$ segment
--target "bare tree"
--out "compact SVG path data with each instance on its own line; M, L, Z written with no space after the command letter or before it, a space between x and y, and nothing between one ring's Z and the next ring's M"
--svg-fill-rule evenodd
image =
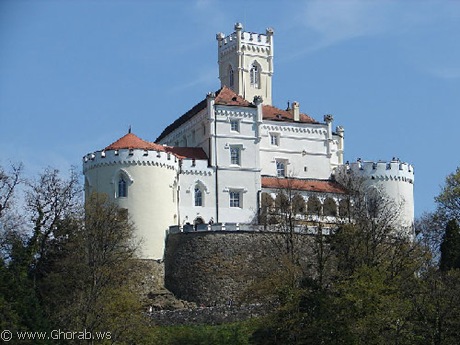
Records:
M66 219L72 218L76 213L81 212L82 198L82 189L75 169L71 170L69 179L63 178L58 170L48 168L35 179L28 181L26 193L26 205L29 217L33 224L33 231L28 241L27 246L28 255L32 265L34 274L34 282L41 269L40 261L45 255L50 240L58 235L54 233L58 228L59 224Z
M10 166L10 171L5 171L5 169L0 166L0 218L4 217L4 212L10 207L17 187L22 181L23 165L21 164L14 164Z

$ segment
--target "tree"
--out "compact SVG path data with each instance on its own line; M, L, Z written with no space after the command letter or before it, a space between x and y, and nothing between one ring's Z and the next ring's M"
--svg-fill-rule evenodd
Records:
M439 195L435 199L437 206L437 211L438 215L443 217L447 221L451 219L460 219L460 167L458 167L454 173L449 174L446 178L445 183Z
M349 190L339 203L339 214L337 215L337 204L326 197L323 206L312 197L307 205L307 217L309 224L315 224L318 230L315 236L309 236L312 250L311 263L315 269L302 271L302 280L295 286L288 290L287 298L280 298L280 308L272 315L255 335L253 340L257 343L326 344L414 344L411 297L414 292L417 274L422 266L424 254L423 249L411 240L406 229L399 224L399 212L401 205L397 205L380 190L375 188L369 188L364 180L350 172L336 178ZM331 217L336 214L337 225L328 237L323 235L322 226L322 217Z
M441 272L433 268L429 268L420 278L417 282L417 287L412 295L412 320L414 327L414 333L417 339L412 343L423 345L427 344L438 345L454 345L459 344L460 340L460 274L458 270L452 270L445 272Z
M18 185L22 182L23 164L12 164L9 173L2 167L0 165L0 219L4 215L5 211L7 211L11 206L15 191Z
M436 209L434 212L424 214L416 221L416 231L418 239L421 242L430 250L432 259L429 264L434 265L439 265L441 258L441 243L451 237L452 231L447 237L447 229L453 227L453 223L450 225L447 224L453 220L460 221L460 167L458 167L455 172L448 175L439 195L435 197ZM448 249L451 246L446 244Z
M136 282L139 278L134 271L136 243L133 236L133 225L123 211L113 204L103 195L93 194L86 204L84 218L76 221L71 219L58 224L65 229L68 237L60 246L60 260L53 260L51 269L43 281L43 286L48 292L44 297L50 308L55 324L66 329L84 329L90 332L111 332L111 339L121 343L134 343L144 336L143 330L144 322L141 311L140 297L136 289Z
M440 263L440 271L446 271L455 268L460 268L460 229L456 220L452 219L447 223L444 237L440 247L441 252Z

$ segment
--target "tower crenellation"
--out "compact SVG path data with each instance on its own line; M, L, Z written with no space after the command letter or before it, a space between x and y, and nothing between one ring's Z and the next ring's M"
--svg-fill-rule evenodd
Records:
M177 157L170 153L163 151L135 149L120 149L116 150L102 150L87 154L83 158L83 172L85 173L90 170L98 167L116 165L118 166L127 165L161 166L170 169L178 169Z
M356 175L364 178L368 187L374 187L383 192L389 199L394 201L395 205L398 209L400 225L405 228L409 236L413 236L414 210L414 199L413 195L414 185L414 170L412 165L406 162L402 162L397 158L393 157L391 161L364 161L359 159L355 162L346 162L343 167L348 170L353 171Z
M412 184L414 183L414 170L412 165L406 162L403 162L396 158L395 158L390 161L386 161L380 160L376 162L374 161L364 161L359 159L355 162L347 162L345 166L353 171L358 172L364 176L373 180L392 181L397 181L406 182Z
M265 34L243 31L243 27L241 23L236 23L234 27L235 31L227 36L223 33L218 33L216 37L218 44L219 79L221 80L221 86L226 86L230 88L250 102L252 102L254 96L262 96L265 103L271 105L272 95L273 55L274 51L273 38L274 30L270 28L266 29Z

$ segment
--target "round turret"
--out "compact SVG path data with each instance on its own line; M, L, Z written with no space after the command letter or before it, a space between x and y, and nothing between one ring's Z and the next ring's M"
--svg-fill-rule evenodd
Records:
M173 224L177 223L177 174L179 170L179 162L176 156L166 150L164 146L144 141L133 134L129 133L103 150L88 154L83 159L83 172L85 176L85 193L87 198L93 192L105 194L121 208L127 210L130 218L134 223L136 237L141 241L138 256L144 259L158 259L163 257L165 231Z
M376 186L386 194L389 198L395 202L395 205L400 206L400 213L399 220L402 226L412 230L414 221L414 199L413 195L414 177L414 169L411 165L394 157L390 162L380 161L376 162L370 161L363 161L359 158L357 162L350 163L348 162L343 166L360 176L364 177L369 186Z

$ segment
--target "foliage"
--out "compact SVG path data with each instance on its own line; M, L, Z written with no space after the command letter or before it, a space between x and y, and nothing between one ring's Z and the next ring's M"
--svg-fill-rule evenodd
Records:
M302 272L303 281L296 286L285 283L285 288L278 287L280 306L253 335L252 341L256 344L277 344L281 343L298 344L412 344L419 340L414 332L419 322L413 318L415 307L413 297L423 280L416 277L427 260L424 247L410 240L408 228L398 228L398 218L401 205L396 205L383 193L377 189L369 190L362 180L348 173L341 177L342 183L348 187L348 194L343 200L342 207L348 207L347 212L340 211L342 222L329 237L322 236L321 223L317 223L318 230L312 241L314 274L306 270Z
M195 326L153 327L144 317L134 283L139 272L131 266L137 244L133 240L133 225L127 216L101 195L94 194L83 208L78 177L73 171L67 179L54 169L47 169L35 179L24 181L21 165L14 165L9 169L0 168L0 220L1 224L0 287L0 327L17 331L44 331L58 328L66 330L111 331L110 343L129 344L417 344L451 345L460 343L460 234L458 224L460 212L460 169L447 177L445 186L436 200L438 208L435 212L423 216L416 225L417 237L415 241L399 235L408 229L398 229L397 221L400 205L395 205L378 190L368 191L362 181L350 175L341 177L349 192L339 205L340 224L331 235L325 237L320 220L321 215L332 216L337 210L333 201L325 199L322 210L313 197L308 205L292 186L281 189L276 198L263 194L259 218L272 233L271 238L278 243L272 274L258 285L252 287L251 293L262 301L276 301L280 305L275 312L262 319L217 326ZM24 210L17 209L18 187L25 188ZM307 224L318 226L315 233L305 231ZM311 254L307 259L302 253L306 246ZM37 341L26 341L22 344L41 344Z
M55 329L70 331L100 331L111 332L110 343L141 343L148 333L134 284L136 277L131 265L136 244L132 235L133 227L126 215L102 196L94 195L83 210L79 178L73 169L66 179L57 169L47 169L35 178L26 181L21 175L23 166L17 164L8 171L0 167L0 219L2 227L0 266L0 326L11 331L48 331ZM21 218L15 218L16 222L10 221L16 210L15 198L19 185L25 190L25 199L17 204L25 205ZM23 344L40 344L39 340L23 340ZM22 219L21 225L16 219Z
M437 214L447 220L454 219L460 219L460 167L458 167L454 173L449 174L446 178L445 183L439 195L435 199L437 206Z
M460 268L460 229L456 220L452 219L447 223L445 233L440 248L441 253L440 262L440 271L446 271L455 268Z
M240 322L213 326L207 325L172 326L151 328L151 335L152 341L148 344L159 345L213 345L217 344L222 345L250 345L249 338L259 324L259 320L248 320Z

